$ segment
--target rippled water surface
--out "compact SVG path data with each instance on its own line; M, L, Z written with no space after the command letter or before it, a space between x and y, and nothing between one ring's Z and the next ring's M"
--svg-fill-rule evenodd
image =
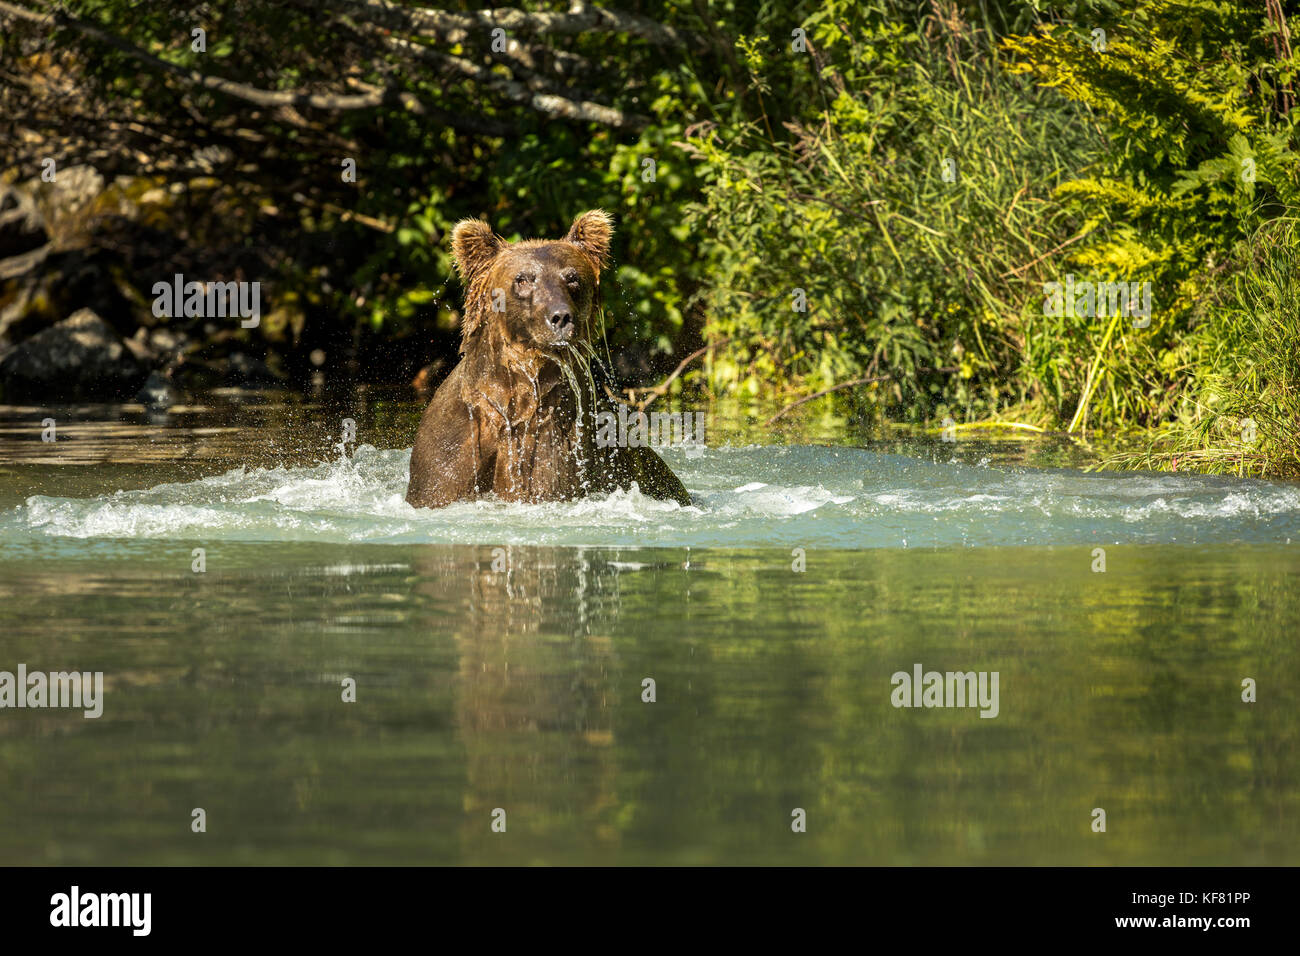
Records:
M847 447L757 446L712 449L693 459L672 448L664 453L692 494L692 507L650 499L633 490L576 502L528 504L481 501L434 509L414 509L404 502L410 449L381 451L362 445L353 456L308 466L238 467L209 477L87 497L33 495L0 518L0 541L14 543L63 538L158 539L404 543L521 543L550 545L876 548L1153 543L1284 543L1300 536L1300 490L1293 485L1194 475L1089 473L937 460L932 449L917 449L922 458Z
M1083 473L1086 452L1042 443L890 442L811 426L775 437L742 422L716 428L703 455L664 454L693 495L690 508L629 493L564 504L473 503L420 512L403 503L415 402L336 407L219 402L152 421L138 409L57 409L61 441L39 442L42 409L0 409L0 669L104 671L104 717L47 709L0 709L0 863L687 862L1292 864L1299 862L1297 744L1300 492L1296 485L1183 475ZM891 707L891 674L923 668L1000 673L1000 712ZM332 448L343 415L358 419L359 448ZM207 810L208 833L190 832L194 807ZM807 833L790 832L794 809L807 812ZM1090 829L1096 807L1107 809L1107 833ZM494 809L506 810L507 833L491 832ZM1243 679L1256 681L1258 701L1241 701ZM356 681L356 703L341 700L347 678Z

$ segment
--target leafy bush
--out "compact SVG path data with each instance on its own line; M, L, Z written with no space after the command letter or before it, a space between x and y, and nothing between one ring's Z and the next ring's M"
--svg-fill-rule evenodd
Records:
M1231 262L1232 276L1214 295L1192 335L1191 351L1196 372L1194 388L1185 393L1178 408L1179 418L1165 427L1144 451L1114 456L1110 464L1244 474L1300 477L1300 219L1289 217L1270 222L1240 244Z
M1090 318L1036 320L1025 355L1028 377L1048 385L1058 421L1073 428L1092 418L1099 426L1156 425L1171 418L1190 377L1200 371L1190 332L1199 307L1223 278L1223 265L1243 239L1300 202L1292 88L1298 64L1280 27L1255 4L1200 0L1147 0L1143 2L1075 4L1077 20L1044 25L1037 34L1004 39L1015 72L1027 74L1093 112L1110 145L1102 156L1056 192L1066 207L1082 220L1085 239L1070 249L1059 271L1101 280L1151 281L1155 309L1145 330Z
M958 17L906 16L906 3L833 0L805 20L812 51L796 54L785 37L740 39L752 87L762 95L772 89L769 70L800 64L789 99L806 104L798 116L781 122L763 113L744 126L701 128L688 139L705 186L703 200L687 210L697 236L706 237L707 274L700 294L712 339L731 341L713 357L708 378L715 390L756 395L775 386L808 389L888 376L877 391L888 415L920 421L946 406L960 417L984 416L1025 400L1036 385L1016 379L1027 332L1019 316L1051 252L1071 235L1075 224L1051 197L1052 190L1097 153L1101 140L1062 98L1002 72L989 31ZM806 294L807 311L797 311L799 290Z

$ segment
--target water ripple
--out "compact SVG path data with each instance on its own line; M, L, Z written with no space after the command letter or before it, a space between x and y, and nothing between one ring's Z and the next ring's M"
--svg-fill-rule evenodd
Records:
M622 545L828 547L860 548L1158 543L1210 544L1300 541L1300 489L1288 484L1204 476L991 467L884 454L855 448L810 446L717 448L692 459L668 449L665 456L692 492L693 506L653 500L634 490L579 501L528 505L485 500L435 510L410 508L404 501L409 451L360 447L354 457L305 467L237 468L212 477L83 499L34 495L0 519L0 543L47 538L172 539L402 543L422 542L618 546Z

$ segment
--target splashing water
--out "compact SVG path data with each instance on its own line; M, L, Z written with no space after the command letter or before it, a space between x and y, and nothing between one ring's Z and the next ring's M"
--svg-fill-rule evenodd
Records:
M164 539L402 543L490 543L615 546L904 548L1142 543L1217 544L1300 542L1300 487L1280 483L1179 474L1106 473L985 466L933 461L844 447L790 446L712 448L689 460L681 449L663 449L662 455L691 491L692 506L651 499L635 489L567 502L525 504L486 500L457 503L442 509L414 509L405 502L409 450L379 450L363 444L354 456L306 467L235 468L217 476L82 499L36 495L0 516L0 544L53 538Z

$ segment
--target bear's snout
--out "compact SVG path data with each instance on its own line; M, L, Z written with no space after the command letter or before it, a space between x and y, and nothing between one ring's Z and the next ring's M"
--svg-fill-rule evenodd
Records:
M557 342L564 342L571 336L574 326L571 310L567 309L557 309L548 317L547 321L552 330Z
M561 283L554 284L542 282L534 292L531 311L540 333L533 334L543 342L556 345L566 343L574 336L576 329L575 304Z

